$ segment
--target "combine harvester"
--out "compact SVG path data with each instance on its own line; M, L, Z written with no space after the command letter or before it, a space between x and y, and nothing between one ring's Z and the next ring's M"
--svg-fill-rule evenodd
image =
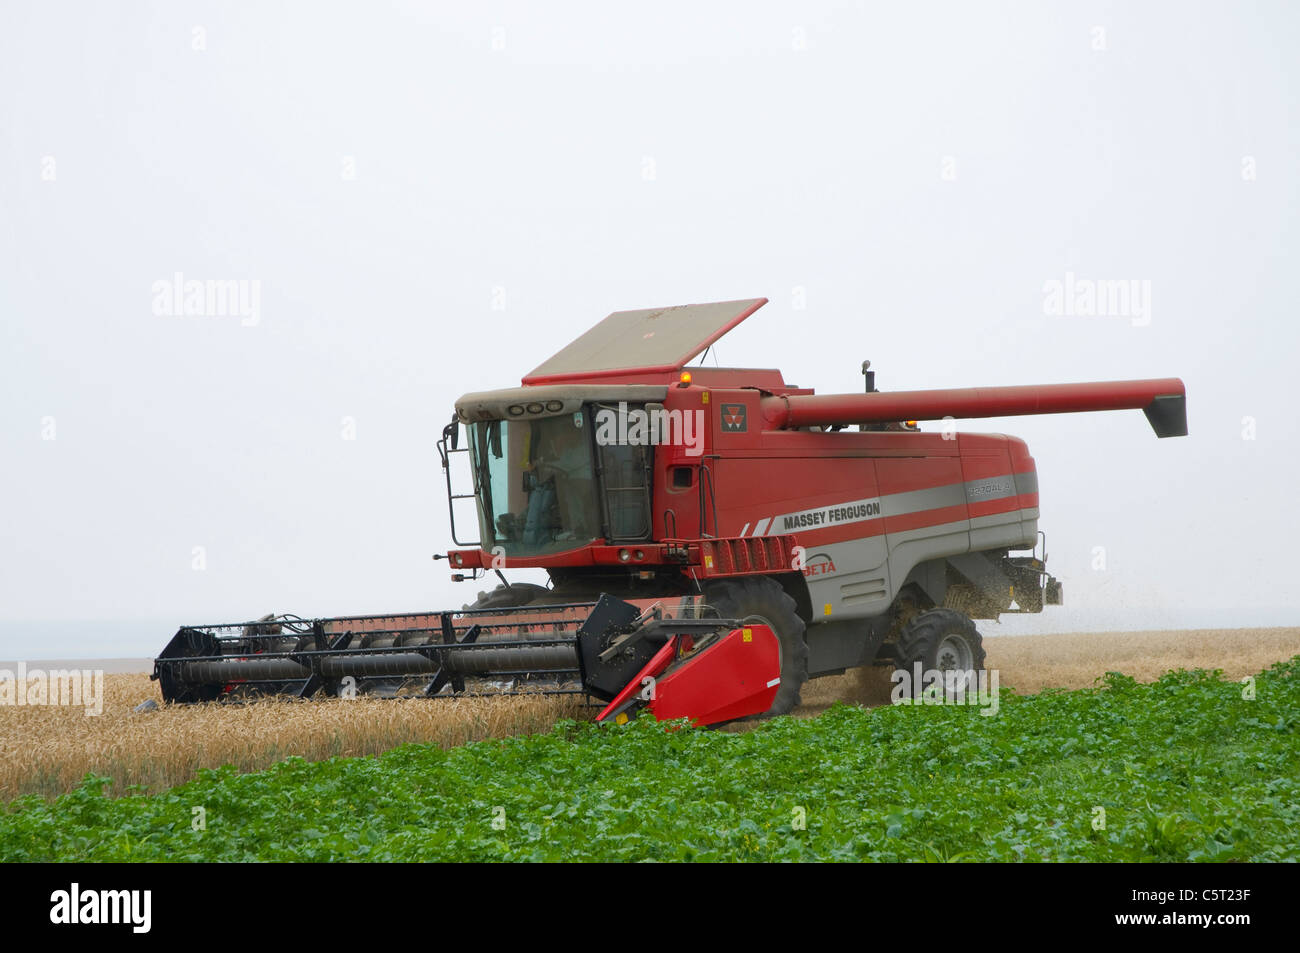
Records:
M525 377L518 388L464 395L439 442L456 546L446 556L457 582L494 570L504 583L460 611L319 619L272 615L250 623L182 627L154 662L166 702L195 702L273 694L423 696L501 693L576 693L608 703L598 718L622 722L644 707L660 719L687 717L702 725L792 710L805 680L869 664L963 672L982 670L985 655L974 621L1061 603L1061 586L1046 570L1035 465L1024 441L1005 435L955 433L953 419L1141 409L1159 437L1186 435L1185 388L1175 379L879 393L865 362L866 392L824 396L786 384L777 369L689 368L688 363L767 302L756 299L613 313ZM464 541L455 520L456 500L476 500L478 539ZM508 584L502 569L546 569L551 585ZM453 487L452 460L467 453L473 492ZM941 420L941 432L921 432L916 422Z

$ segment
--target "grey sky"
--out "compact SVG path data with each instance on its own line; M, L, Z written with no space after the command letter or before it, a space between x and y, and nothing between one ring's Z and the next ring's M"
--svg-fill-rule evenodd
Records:
M1157 442L1140 413L990 421L962 428L1020 434L1037 458L1053 568L1065 581L1067 606L1020 629L1070 628L1116 606L1150 624L1298 614L1296 472L1300 454L1293 398L1297 353L1298 20L1290 4L596 4L140 3L2 2L0 32L0 655L144 654L162 647L169 626L290 611L305 615L461 605L485 583L453 585L429 557L450 545L435 440L459 393L509 385L610 310L764 296L773 300L716 349L722 364L780 366L788 381L830 392L861 389L860 360L871 358L882 390L1181 375L1188 384L1191 437ZM257 321L155 313L154 284L184 278L260 281ZM1077 279L1150 282L1149 311L1117 318L1045 314L1045 286ZM74 620L114 623L102 640Z

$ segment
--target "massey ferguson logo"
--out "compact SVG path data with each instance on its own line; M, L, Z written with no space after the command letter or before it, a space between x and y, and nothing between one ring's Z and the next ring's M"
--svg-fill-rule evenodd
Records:
M721 409L722 431L727 432L747 432L746 404L729 404L723 403Z
M881 504L879 499L865 500L780 516L773 520L774 529L778 524L786 532L802 529L853 523L881 517Z
M809 578L836 573L836 567L828 553L816 553L807 558L802 570L805 577Z

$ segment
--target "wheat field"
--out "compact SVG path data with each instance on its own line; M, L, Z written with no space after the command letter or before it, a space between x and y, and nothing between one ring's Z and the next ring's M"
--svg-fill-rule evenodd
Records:
M290 755L316 760L332 757L373 755L411 741L451 747L471 741L544 731L562 718L591 718L595 710L572 696L493 698L383 700L261 701L249 704L174 706L137 714L132 709L145 697L161 701L156 684L143 674L106 674L103 714L88 718L80 708L0 706L0 804L27 793L51 797L75 787L88 771L114 780L109 792L122 795L135 786L154 793L193 778L199 769L230 764L242 771L258 770ZM1001 684L1029 694L1048 688L1086 688L1107 671L1119 671L1147 682L1175 668L1223 669L1224 678L1239 678L1300 654L1300 628L1276 628L1002 637L986 638L987 668L998 670ZM868 705L889 703L889 670L870 668L807 683L798 716L810 718L839 700Z
M590 709L576 696L389 700L381 699L263 700L255 703L164 706L155 711L136 713L132 709L146 697L162 702L156 684L143 674L106 674L103 713L87 717L80 707L0 707L0 804L26 793L53 796L75 787L88 771L114 779L110 793L122 794L135 785L156 793L193 778L199 769L231 764L243 771L259 770L294 754L310 760L376 754L405 743L418 742L450 747L477 740L546 731L559 719L591 717Z

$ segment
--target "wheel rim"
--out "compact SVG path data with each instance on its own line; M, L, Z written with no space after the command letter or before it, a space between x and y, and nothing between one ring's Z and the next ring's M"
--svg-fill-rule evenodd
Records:
M939 644L936 651L936 667L941 671L959 671L968 672L973 669L973 652L968 642L964 639L957 635L946 635Z

